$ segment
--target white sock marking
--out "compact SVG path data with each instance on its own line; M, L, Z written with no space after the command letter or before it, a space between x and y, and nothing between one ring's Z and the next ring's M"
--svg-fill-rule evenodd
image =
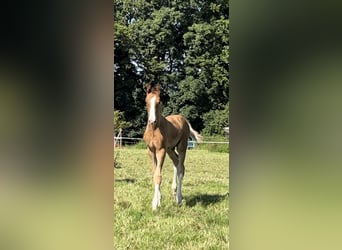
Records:
M175 165L174 168L174 174L173 178L172 187L173 192L176 190L177 186L176 180L177 176L177 169Z
M156 98L154 95L151 99L150 106L149 114L149 118L148 119L150 123L152 123L156 121L156 117L155 102Z
M160 190L160 186L159 184L155 184L155 188L154 197L152 203L152 209L155 210L156 210L158 206L160 206L161 195Z

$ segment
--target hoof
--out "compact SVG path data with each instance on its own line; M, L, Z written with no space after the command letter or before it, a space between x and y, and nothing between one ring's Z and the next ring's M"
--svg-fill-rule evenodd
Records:
M173 194L173 196L176 201L177 199L177 193L174 189Z
M159 205L157 205L153 203L152 206L152 210L155 211L157 210Z

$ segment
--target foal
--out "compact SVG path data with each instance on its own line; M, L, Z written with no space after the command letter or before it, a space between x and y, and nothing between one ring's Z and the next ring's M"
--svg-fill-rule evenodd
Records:
M182 115L171 115L164 118L161 114L160 89L159 83L155 88L148 84L146 100L148 115L148 120L145 132L143 137L148 149L148 153L152 161L152 171L155 190L151 209L156 210L161 203L161 198L160 187L162 179L162 168L166 152L174 163L174 173L172 185L173 194L178 204L182 203L182 195L181 191L182 187L182 182L184 175L184 163L187 147L188 138L191 137L198 141L202 141L202 136L192 128L189 122ZM176 181L178 178L178 184Z

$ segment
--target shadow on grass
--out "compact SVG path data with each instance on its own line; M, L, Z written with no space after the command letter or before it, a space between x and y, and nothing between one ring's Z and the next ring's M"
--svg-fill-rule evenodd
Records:
M131 205L131 202L127 201L124 201L116 203L119 204L117 205L123 208L127 208L131 207L132 203Z
M131 183L135 183L136 181L136 179L129 178L125 178L123 179L115 179L114 182L122 182Z
M186 206L191 207L192 207L198 204L199 202L202 206L206 207L209 205L217 203L229 198L229 193L227 193L223 195L216 194L212 195L213 194L203 194L193 195L186 198Z

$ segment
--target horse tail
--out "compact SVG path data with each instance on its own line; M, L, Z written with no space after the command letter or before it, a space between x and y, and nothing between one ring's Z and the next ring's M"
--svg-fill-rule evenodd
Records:
M198 132L193 129L189 121L187 120L186 120L188 124L190 131L190 137L194 139L198 142L202 142L203 140L203 136L198 133Z

